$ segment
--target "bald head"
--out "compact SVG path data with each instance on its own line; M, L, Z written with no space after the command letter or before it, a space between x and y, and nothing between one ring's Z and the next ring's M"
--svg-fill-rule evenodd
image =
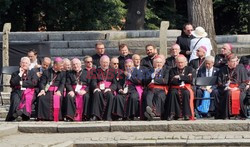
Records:
M158 57L157 55L155 59L154 57L153 64L153 66L156 70L156 68L160 68L161 70L162 66L163 68L164 62L162 57L158 55ZM163 57L164 57L164 56L163 55Z
M73 58L71 62L72 68L73 70L77 72L81 71L81 62L78 58L74 58L74 60Z
M133 63L134 61L134 66L136 67L140 66L140 61L141 59L139 55L138 54L134 54L132 57Z
M105 70L109 68L110 60L110 59L107 55L103 55L100 59L100 64L102 69Z
M44 70L48 69L49 68L51 63L51 59L48 57L44 57L42 63L42 65L41 65Z
M221 49L221 54L226 55L226 56L232 53L232 45L230 43L227 43L223 44L223 45Z
M63 61L63 67L65 71L71 70L71 63L69 59L68 58L64 58Z
M176 64L177 68L182 69L186 66L187 66L187 59L184 55L180 55L176 57Z
M111 59L110 65L112 68L117 69L119 68L119 62L118 58L114 57Z
M180 46L177 44L175 44L171 46L171 51L170 49L171 56L175 57L178 56L181 50L180 51Z

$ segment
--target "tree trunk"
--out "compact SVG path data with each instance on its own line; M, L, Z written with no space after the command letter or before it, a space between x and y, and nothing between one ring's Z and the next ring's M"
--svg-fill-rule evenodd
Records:
M147 1L148 0L129 0L128 6L128 10L127 15L125 26L125 30L143 30L144 28L145 16L145 12Z
M204 28L208 34L208 36L211 40L212 46L213 46L213 50L215 54L218 53L217 50L217 45L215 39L216 34L215 33L214 21L213 10L213 4L212 0L187 0L188 12L188 16L189 22L191 22L192 23L194 27L196 27L200 26Z

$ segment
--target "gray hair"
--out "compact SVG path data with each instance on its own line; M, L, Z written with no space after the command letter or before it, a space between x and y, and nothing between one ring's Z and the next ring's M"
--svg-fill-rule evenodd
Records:
M93 59L92 58L92 57L88 55L86 55L85 57L84 55L83 61L84 61L89 58Z
M29 58L25 56L26 57L22 57L20 61L23 62L25 60L27 60L30 64L30 59Z
M135 53L132 57L132 59L133 61L135 57L138 56L141 58L140 55L136 54Z
M64 58L63 61L64 62L71 62L68 58Z
M215 62L215 58L212 56L207 56L205 59L205 61L208 61Z

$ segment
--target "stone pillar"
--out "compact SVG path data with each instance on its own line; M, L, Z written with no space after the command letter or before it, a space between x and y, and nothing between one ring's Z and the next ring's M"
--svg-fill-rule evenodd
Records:
M11 23L5 23L3 29L3 35L2 39L3 37L2 50L2 67L7 66L9 66L9 35L11 28ZM6 92L10 92L9 84L10 76L3 76L3 86L4 84L3 91Z
M11 27L11 23L5 23L3 29L3 35L2 39L3 37L2 50L2 61L3 59L2 63L3 67L5 66L9 66L9 34Z
M158 53L165 55L163 56L167 57L167 31L169 27L169 21L162 21L160 27L160 52Z

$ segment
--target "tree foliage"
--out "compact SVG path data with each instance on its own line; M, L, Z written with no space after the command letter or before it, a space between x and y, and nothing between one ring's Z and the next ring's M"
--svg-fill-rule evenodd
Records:
M72 30L100 30L111 29L111 27L116 27L122 25L121 19L125 17L126 11L124 8L124 4L119 0L1 0L0 11L1 12L0 19L0 24L2 27L5 22L12 22L12 31L37 31L39 25L46 24L47 30L52 31L58 31L65 30L63 31Z
M250 29L250 4L249 0L214 0L214 14L216 33L219 34L239 34L250 33L249 31Z
M7 22L12 22L12 31L37 31L40 25L46 25L48 31L66 31L89 30L105 30L113 28L123 28L123 24L122 19L126 18L126 15L128 7L128 0L0 0L0 26L2 31L3 24ZM250 0L213 0L215 26L216 34L233 34L250 33L250 14L249 10L250 4ZM145 29L159 29L160 22L165 20L170 22L170 29L181 29L183 24L188 21L187 10L187 0L147 0L147 5L144 26Z

